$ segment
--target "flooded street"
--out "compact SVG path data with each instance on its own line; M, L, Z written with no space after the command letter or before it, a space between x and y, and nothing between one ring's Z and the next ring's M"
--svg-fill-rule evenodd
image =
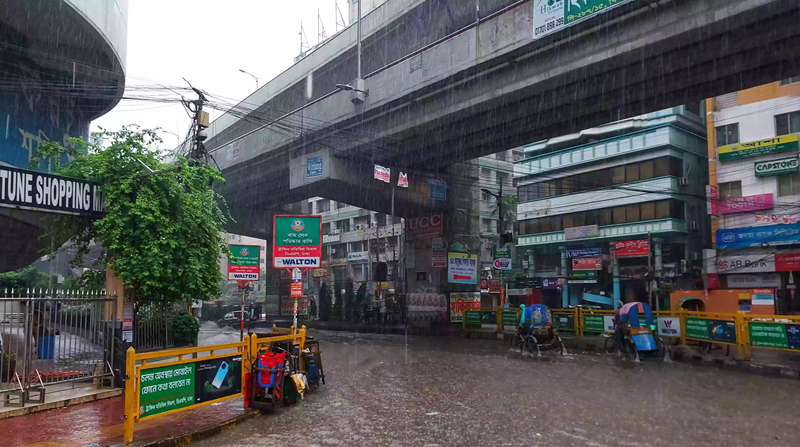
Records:
M796 381L717 370L711 367L649 361L638 364L617 361L606 355L584 354L561 357L549 352L540 360L510 352L507 344L492 341L445 338L407 338L396 336L314 332L322 347L327 384L309 394L298 404L251 420L198 444L202 446L391 445L401 446L436 445L633 446L707 446L784 446L794 444L794 410L800 394ZM205 325L200 336L226 337ZM228 337L238 336L238 332L224 331Z

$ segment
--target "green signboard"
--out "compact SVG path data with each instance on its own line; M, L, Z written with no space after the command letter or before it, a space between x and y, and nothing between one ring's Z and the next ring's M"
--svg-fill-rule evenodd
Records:
M748 326L750 337L750 342L752 346L776 348L789 349L789 346L786 325L775 323L761 323L749 322Z
M596 279L598 276L598 271L571 271L568 276L569 279Z
M512 327L515 328L518 326L520 318L518 311L512 311L504 310L502 313L502 320L504 328Z
M472 326L480 326L482 318L484 312L478 311L465 311L465 324Z
M195 363L190 363L143 370L140 377L139 392L139 418L143 418L193 405L195 401Z
M321 216L301 215L276 215L273 222L273 267L278 268L321 268Z
M708 320L704 319L692 318L686 318L686 336L692 338L701 339L705 340L709 339Z
M583 315L584 323L584 332L592 332L601 333L605 332L605 323L603 315Z
M259 266L260 250L260 246L255 245L239 245L231 244L229 247L231 252L231 256L229 260L229 265L246 266Z
M789 158L785 158L767 161L756 162L754 165L755 173L756 177L763 177L780 175L790 173L800 172L800 165L797 155Z

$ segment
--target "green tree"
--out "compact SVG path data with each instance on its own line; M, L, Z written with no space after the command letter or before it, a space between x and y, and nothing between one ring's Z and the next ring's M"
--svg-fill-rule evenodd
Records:
M332 314L331 316L334 321L342 321L343 317L343 303L342 290L340 284L334 283L334 298L335 298L332 309Z
M50 142L40 145L37 155L31 162L35 166L39 161L49 162L61 175L98 182L105 197L106 214L102 219L92 220L71 216L58 217L50 229L51 235L57 240L67 240L79 248L74 262L79 262L93 241L106 247L99 263L108 265L124 283L127 296L162 300L173 302L212 298L218 294L221 275L218 263L220 255L228 250L220 232L227 219L220 206L225 201L211 189L211 181L224 182L219 172L208 165L177 156L169 162L155 147L161 141L154 130L141 130L135 125L116 132L102 131L94 135L96 141L104 141L104 147L77 139L71 140L78 149L67 149L56 143ZM61 166L58 162L65 153L73 158L67 166Z
M362 283L356 293L355 301L354 306L354 321L359 324L363 318L363 305L365 304L366 296L366 292L367 288L366 283Z
M33 266L29 266L24 268L10 272L0 273L0 289L12 289L24 292L28 289L44 289L53 288L55 283L55 275L51 276L39 270Z
M502 216L504 223L504 229L514 228L517 218L517 207L518 201L516 196L512 195L503 195L502 200ZM495 206L491 212L490 216L499 218L500 207L499 204L495 202ZM492 229L493 233L496 229ZM497 200L493 198L496 202Z
M322 321L329 321L331 316L331 300L329 287L325 282L320 286L319 295L319 319Z
M344 303L345 309L344 309L346 321L354 321L354 300L355 302L354 285L352 279L348 278L345 284Z

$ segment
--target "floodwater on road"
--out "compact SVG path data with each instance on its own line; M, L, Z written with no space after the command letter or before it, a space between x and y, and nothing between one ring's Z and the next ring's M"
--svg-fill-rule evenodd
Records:
M713 367L651 361L636 364L600 354L566 355L547 353L540 359L510 351L508 345L496 341L322 332L311 333L321 341L327 384L309 393L297 404L253 419L202 442L200 446L450 446L479 445L616 447L621 446L797 446L795 412L800 395L797 381L719 370ZM213 339L238 337L238 331L224 330Z

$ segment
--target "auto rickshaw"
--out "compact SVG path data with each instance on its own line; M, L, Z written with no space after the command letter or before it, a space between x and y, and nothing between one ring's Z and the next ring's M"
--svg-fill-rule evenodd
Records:
M532 354L535 346L537 356L541 356L541 349L547 350L559 348L561 355L565 355L566 351L563 342L559 336L555 334L553 321L551 311L549 307L543 304L534 304L524 309L523 318L523 322L518 329L518 336L522 339L521 350L526 350Z
M669 359L665 356L667 352L665 345L661 339L654 334L657 325L655 324L650 306L646 303L640 302L632 302L622 306L619 311L619 318L628 348L629 346L635 355L635 360L639 362L639 352L653 354L659 358ZM644 322L641 321L640 315L644 315Z

